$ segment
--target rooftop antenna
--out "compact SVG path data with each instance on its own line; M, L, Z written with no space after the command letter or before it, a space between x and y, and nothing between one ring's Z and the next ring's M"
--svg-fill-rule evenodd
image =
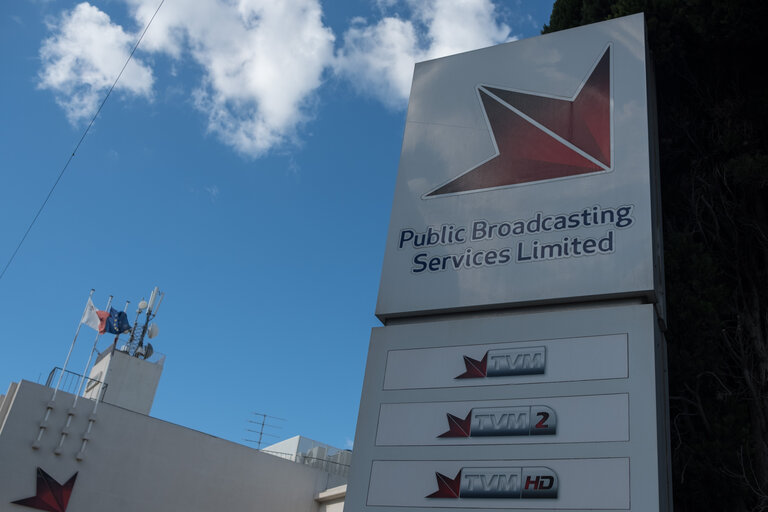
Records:
M257 424L258 428L256 429L252 429L246 428L246 431L251 432L258 433L258 440L248 439L243 439L244 441L252 443L257 443L257 449L260 451L264 436L272 437L276 438L280 436L264 432L264 428L266 427L282 429L282 426L267 423L268 418L271 420L286 421L285 419L269 415L262 413L254 412L252 414L258 419L254 420L248 420L249 423Z
M141 313L146 309L148 305L143 296L138 305L136 316L130 334L127 344L121 347L121 351L125 352L130 353L136 336L136 331Z
M144 359L148 359L153 354L154 350L150 343L144 343L145 337L154 338L158 332L158 328L156 324L149 324L155 317L159 309L159 307L164 297L164 293L156 286L152 291L148 303L144 298L139 302L138 307L128 343L121 348L120 350L132 356ZM143 312L145 315L143 325L139 328L139 323Z
M156 315L165 293L159 291L159 288L156 286L151 293L149 302L147 306L145 321L139 337L138 345L133 355L136 357L147 358L153 353L153 347L148 342L146 348L144 345L144 339L149 333L149 338L156 336L158 330L156 324L148 324Z

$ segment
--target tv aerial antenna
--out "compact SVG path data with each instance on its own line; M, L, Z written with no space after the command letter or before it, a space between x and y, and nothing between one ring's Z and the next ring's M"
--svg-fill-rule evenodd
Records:
M263 413L253 412L254 419L248 420L248 423L252 423L257 427L253 429L246 427L246 431L258 434L258 439L248 439L244 438L243 440L250 443L257 443L257 449L260 451L264 436L276 438L280 436L273 434L264 431L266 427L273 428L282 429L282 426L269 423L267 423L268 420L285 421L285 419L268 415Z
M150 358L154 351L154 349L151 343L144 343L145 337L152 338L157 337L158 329L157 324L149 322L155 318L164 297L164 292L161 292L157 286L151 291L149 302L143 299L139 302L135 320L130 331L130 336L128 341L120 350L134 357L145 359ZM140 324L142 312L145 315L143 325Z

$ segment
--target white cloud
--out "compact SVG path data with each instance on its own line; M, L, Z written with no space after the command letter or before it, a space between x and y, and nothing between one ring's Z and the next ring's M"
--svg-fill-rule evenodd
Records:
M257 156L294 138L296 127L311 117L311 94L321 85L323 73L333 58L333 32L322 24L322 10L317 0L276 1L272 0L209 0L165 2L141 44L139 54L164 53L175 59L190 57L202 68L203 78L192 94L195 106L207 115L209 131L244 155ZM82 3L64 14L52 28L54 34L44 42L41 51L43 66L40 75L40 86L53 91L73 122L91 115L116 76L138 34L130 34L111 22L108 15L88 3ZM135 56L115 89L150 97L153 82L151 70ZM158 6L156 0L124 0L129 4L137 26L144 27Z
M353 20L334 56L334 33L323 24L320 0L179 0L164 3L115 90L152 98L153 72L141 59L154 54L166 54L172 61L167 75L174 76L175 66L191 59L203 73L200 81L189 90L193 105L206 115L208 131L245 156L258 157L275 148L298 141L297 129L312 118L315 95L329 70L354 82L357 88L394 108L402 107L407 99L414 62L491 45L509 39L509 27L500 22L492 0L376 0L382 16L372 23L359 18ZM138 35L112 22L107 14L87 3L81 3L51 24L52 36L42 43L40 86L52 90L72 122L90 117L121 68ZM130 7L131 25L138 30L144 27L157 8L157 0L122 0Z
M510 28L504 24L497 23L496 18L495 7L491 0L449 0L417 1L411 0L418 19L428 27L428 39L431 45L425 50L426 58L430 59L489 46L509 40Z
M407 19L396 15L386 16L372 25L358 19L344 34L343 45L337 52L334 66L336 73L351 80L359 91L372 95L391 107L402 107L408 99L414 62L435 58L488 46L511 40L509 27L497 21L496 9L491 0L402 0L410 15ZM383 11L398 5L394 0L381 1L377 4Z
M391 107L396 108L401 106L408 95L410 88L414 62L419 58L419 52L416 31L412 22L393 17L386 17L374 25L367 25L360 19L344 34L344 46L337 54L335 65L336 72L350 80L358 91L365 91Z
M194 105L208 116L208 130L244 155L259 156L293 138L297 127L312 116L311 101L313 93L322 84L322 76L333 56L334 33L322 23L322 10L317 0L276 1L272 0L241 0L234 2L211 0L192 2L171 2L164 5L147 35L143 50L165 52L177 59L188 53L203 70L203 79L193 94ZM156 8L156 0L129 0L138 22L145 24Z
M127 59L135 40L135 36L127 33L119 26L112 23L108 15L87 3L81 3L72 10L63 13L59 22L51 27L55 33L43 42L40 52L42 67L40 74L40 87L53 90L58 103L63 107L70 121L74 123L92 116ZM115 89L150 98L153 81L152 70L135 57L127 67Z

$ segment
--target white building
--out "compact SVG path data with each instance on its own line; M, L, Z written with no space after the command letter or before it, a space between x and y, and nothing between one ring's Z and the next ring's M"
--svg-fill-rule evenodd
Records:
M0 511L17 512L33 509L61 512L173 512L178 511L191 512L340 512L343 506L349 452L334 449L337 457L324 462L319 450L305 454L298 449L302 438L298 438L292 458L276 456L148 416L165 359L157 356L146 360L115 350L109 350L99 357L86 381L83 396L57 390L53 381L60 382L57 375L47 386L25 381L11 384L6 394L0 396ZM95 399L100 392L104 398L100 402ZM327 452L330 447L315 442ZM276 453L288 448L277 446Z
M352 452L348 450L343 450L300 436L293 437L266 447L260 451L265 453L308 465L341 476L345 479L348 477Z

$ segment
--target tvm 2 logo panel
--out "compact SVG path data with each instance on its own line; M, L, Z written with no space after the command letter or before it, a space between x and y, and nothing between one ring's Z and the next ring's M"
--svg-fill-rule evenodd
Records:
M552 408L541 405L528 406L483 408L472 408L467 415L463 418L447 413L449 430L437 436L441 438L464 437L553 435L557 434L557 417L555 412Z

